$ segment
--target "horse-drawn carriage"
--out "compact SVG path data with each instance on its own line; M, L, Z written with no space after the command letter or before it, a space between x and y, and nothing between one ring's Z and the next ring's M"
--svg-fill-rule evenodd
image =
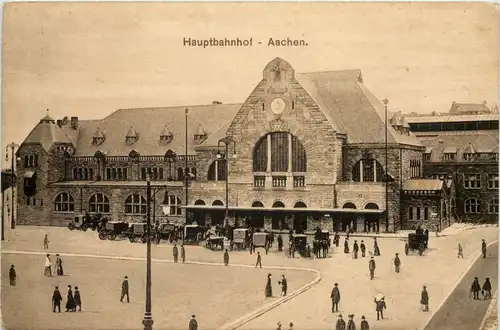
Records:
M427 246L427 242L428 238L427 235L419 233L411 233L409 234L408 235L408 241L405 245L405 255L407 255L411 252L417 251L419 255L423 255L423 252L426 250Z
M147 243L147 223L132 223L128 232L129 241L133 243L139 241L139 240L143 243ZM155 234L153 226L151 226L150 237L151 235L151 240L154 240Z
M102 240L108 239L109 240L114 240L118 237L122 238L127 238L128 236L129 225L127 222L119 221L108 221L105 225L99 232L99 238Z
M184 244L199 244L200 241L204 238L205 230L203 227L196 225L185 225L184 228Z
M68 225L69 230L76 230L74 229L85 231L89 228L94 231L97 229L102 229L109 220L108 216L103 215L99 213L95 214L89 215L91 214L79 215L75 216L72 220Z
M211 250L219 249L222 250L224 249L224 237L218 236L209 236L206 241L206 247L210 249Z
M162 240L173 240L176 233L176 225L171 223L165 223L160 225L160 229L159 230L156 234L156 238L158 242L158 243Z
M267 242L268 238L268 233L264 232L255 232L253 235L252 240L253 238L253 243L254 247L266 247Z
M307 246L307 236L304 234L293 234L292 237L293 246L294 246L296 252L297 252L303 256L307 256L308 252L309 252Z
M233 242L235 246L238 250L245 250L249 245L251 237L250 236L250 232L248 228L238 228L233 231Z

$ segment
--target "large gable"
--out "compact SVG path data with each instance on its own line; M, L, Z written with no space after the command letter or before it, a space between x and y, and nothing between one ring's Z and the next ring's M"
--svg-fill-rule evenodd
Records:
M40 144L45 151L49 151L49 150L54 143L72 143L72 142L59 126L55 122L51 117L47 115L43 118L39 122L23 142L23 144Z

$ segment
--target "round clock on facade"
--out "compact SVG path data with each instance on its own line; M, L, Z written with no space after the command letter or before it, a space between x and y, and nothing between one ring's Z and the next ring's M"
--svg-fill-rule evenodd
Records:
M271 109L273 112L273 113L277 115L282 114L286 107L286 105L285 101L281 98L278 97L278 98L273 99L271 103Z

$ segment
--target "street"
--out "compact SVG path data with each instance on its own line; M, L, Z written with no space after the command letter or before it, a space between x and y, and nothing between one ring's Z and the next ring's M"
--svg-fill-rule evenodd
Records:
M492 295L497 288L498 268L498 242L488 247L487 258L485 259L481 258L476 261L473 266L462 280L453 291L444 304L435 314L428 325L426 326L425 330L439 330L443 329L464 330L474 330L478 329L492 300L472 300L470 297L470 288L474 277L478 276L481 287L486 277L489 277L492 284Z

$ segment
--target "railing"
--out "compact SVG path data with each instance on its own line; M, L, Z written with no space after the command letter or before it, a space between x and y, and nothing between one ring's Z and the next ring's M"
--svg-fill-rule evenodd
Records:
M129 162L127 161L137 162L137 160L131 158L127 156L106 156L106 160L112 162ZM170 161L164 157L166 156L140 156L139 161L148 161L161 162ZM79 162L84 161L82 162L94 161L96 157L90 156L76 156L69 159L72 162ZM184 162L186 155L177 155L175 159L178 162ZM194 155L188 155L187 158L188 161L196 161L198 156Z
M272 179L272 186L275 187L286 187L287 179L287 177L285 176L273 176Z
M254 179L254 187L265 187L265 176L255 176Z
M293 187L305 187L305 177L303 176L294 176L293 179Z

